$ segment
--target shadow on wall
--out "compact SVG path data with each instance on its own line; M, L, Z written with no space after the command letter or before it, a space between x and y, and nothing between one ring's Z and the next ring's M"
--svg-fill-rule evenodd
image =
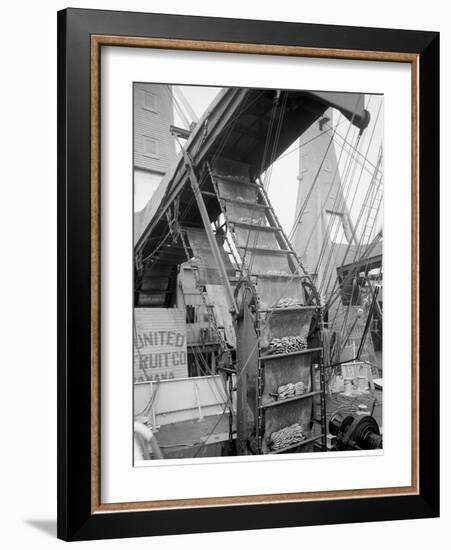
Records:
M24 521L27 524L56 539L57 533L57 523L56 519L28 519Z

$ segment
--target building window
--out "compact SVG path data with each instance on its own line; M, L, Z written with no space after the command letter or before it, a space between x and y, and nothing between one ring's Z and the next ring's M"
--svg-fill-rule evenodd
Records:
M143 152L144 156L157 159L159 158L159 144L158 140L145 136L143 136Z
M186 308L186 323L188 324L192 324L196 322L196 310L194 306L192 305L187 305Z
M143 92L143 100L142 104L144 109L152 112L157 113L158 105L158 100L157 95L154 94L150 92L144 91Z

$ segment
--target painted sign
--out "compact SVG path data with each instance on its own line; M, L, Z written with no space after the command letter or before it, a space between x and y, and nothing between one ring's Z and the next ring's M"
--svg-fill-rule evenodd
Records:
M188 376L187 364L186 321L185 310L173 308L135 308L134 313L134 382L155 381L186 377Z

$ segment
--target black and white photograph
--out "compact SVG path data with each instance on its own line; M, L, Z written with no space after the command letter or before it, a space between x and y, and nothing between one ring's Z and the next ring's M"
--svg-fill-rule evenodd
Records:
M228 88L137 82L133 84L134 300L133 330L134 434L134 464L143 466L150 460L279 454L382 450L383 446L383 279L384 95L361 91L353 93L310 90Z

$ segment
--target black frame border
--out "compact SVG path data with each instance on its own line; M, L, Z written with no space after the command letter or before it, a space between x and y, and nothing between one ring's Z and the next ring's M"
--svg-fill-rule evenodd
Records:
M58 12L58 450L58 537L65 540L81 540L220 531L435 517L439 515L439 149L439 33L431 32L305 24L81 9L69 9ZM91 144L90 89L91 67L91 38L93 34L277 45L327 49L409 53L419 55L419 320L420 368L419 407L419 495L177 509L99 513L91 514L91 396Z

